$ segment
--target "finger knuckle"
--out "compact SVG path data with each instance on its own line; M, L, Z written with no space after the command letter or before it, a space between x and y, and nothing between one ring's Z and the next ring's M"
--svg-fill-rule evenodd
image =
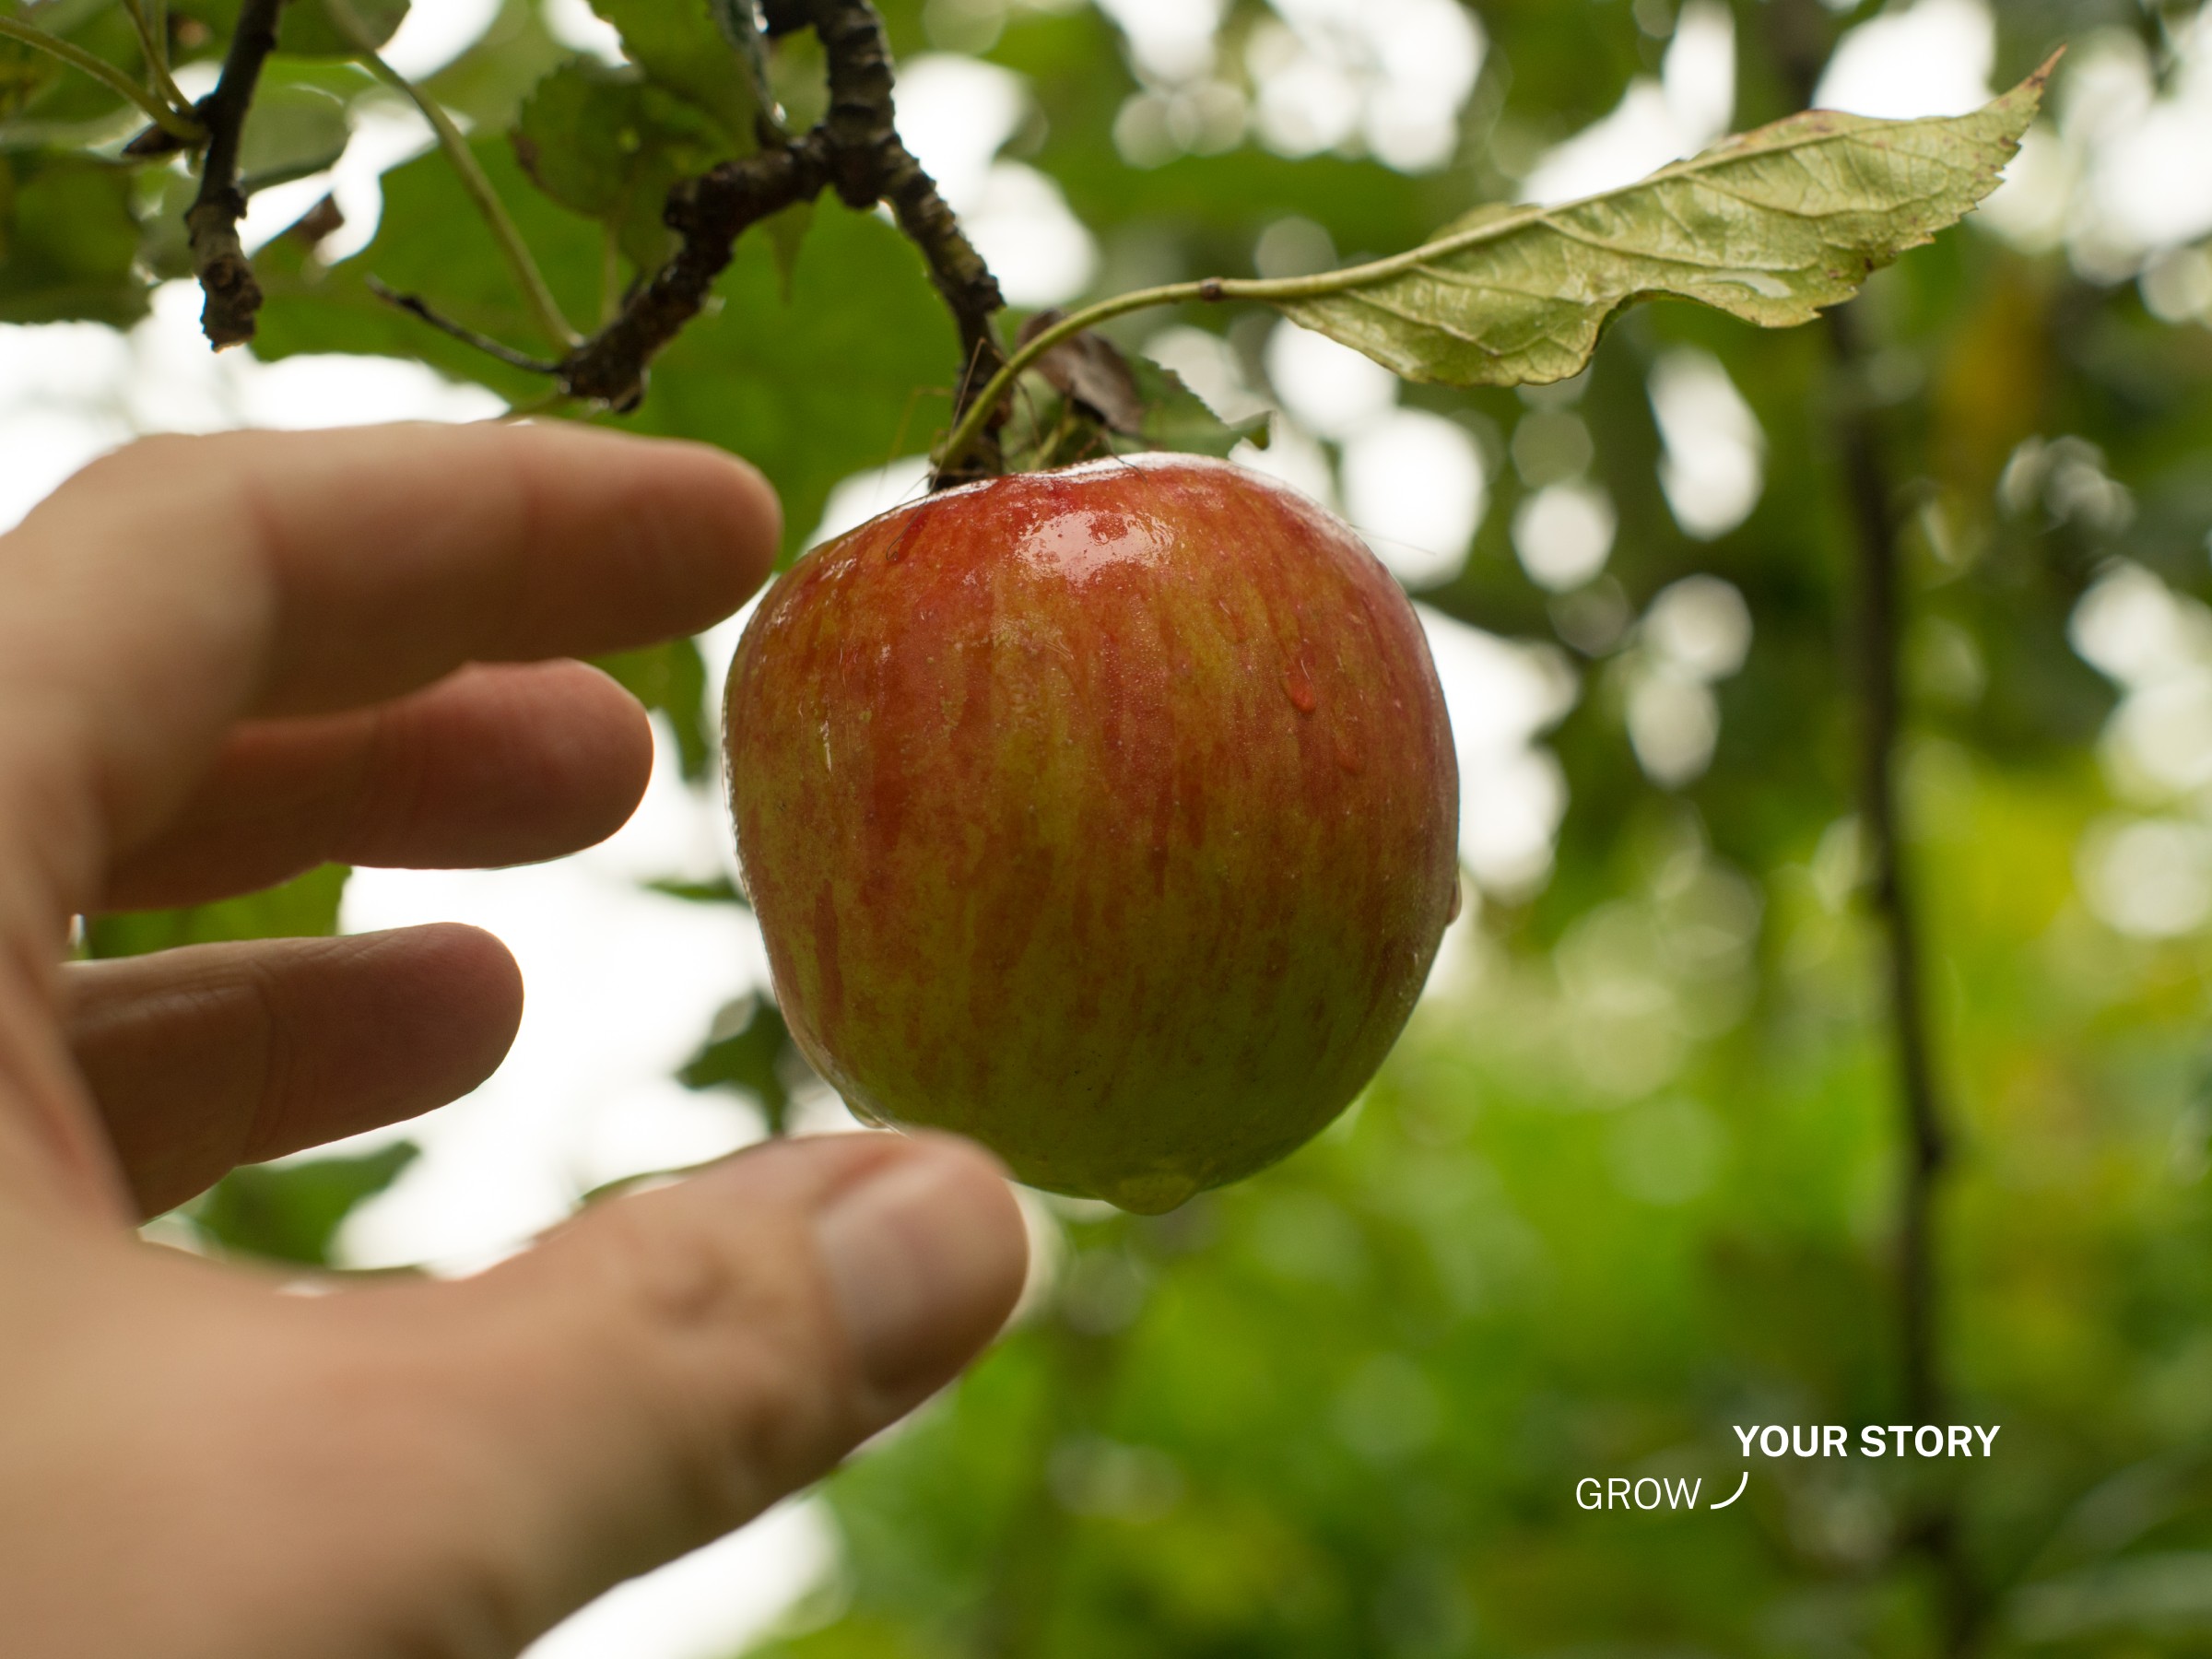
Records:
M675 1206L657 1214L650 1204L629 1201L609 1206L600 1241L602 1259L637 1352L649 1358L642 1373L653 1396L648 1406L672 1435L684 1478L708 1517L724 1525L818 1469L825 1447L840 1448L854 1416L845 1360L808 1236L799 1218L763 1215L737 1229Z

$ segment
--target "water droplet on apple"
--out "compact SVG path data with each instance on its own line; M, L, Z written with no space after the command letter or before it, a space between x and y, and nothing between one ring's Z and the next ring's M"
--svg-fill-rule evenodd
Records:
M1288 698L1301 714L1312 714L1318 706L1317 695L1301 665L1294 665L1284 674L1283 682Z
M1463 906L1463 888L1461 883L1455 879L1453 886L1449 909L1447 916L1447 924L1457 920L1461 913Z

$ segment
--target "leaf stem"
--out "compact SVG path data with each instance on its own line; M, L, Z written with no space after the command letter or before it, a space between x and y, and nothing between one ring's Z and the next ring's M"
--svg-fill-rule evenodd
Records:
M191 104L170 73L166 37L167 18L165 0L124 0L140 40L149 79L156 93L178 109L189 109Z
M1130 291L1075 311L1026 341L978 393L939 453L940 471L956 467L972 446L1016 379L1063 341L1099 324L1138 310L1193 301L1241 300L1269 302L1330 296L1397 274L1429 260L1463 251L1537 223L1559 209L1535 206L1486 219L1482 224L1382 259L1325 272L1286 278L1201 278ZM1626 187L1567 206L1580 206L1637 186Z
M466 194L491 231L529 310L542 330L559 346L571 348L583 338L568 321L540 271L528 246L456 124L440 104L389 65L382 57L346 0L325 0L327 12L351 41L360 61L375 76L408 99L429 124Z
M955 472L980 439L1016 380L1064 340L1099 324L1138 310L1200 300L1210 300L1230 298L1269 298L1267 294L1249 294L1241 290L1273 287L1269 282L1208 278L1129 291L1071 312L1022 344L973 397L936 455L936 470L941 476Z
M1085 329L1135 310L1194 300L1244 300L1280 303L1334 296L1379 282L1571 213L1644 192L1656 184L1699 174L1742 159L1745 141L1761 135L1746 135L1666 166L1639 180L1570 203L1483 211L1459 221L1461 228L1394 255L1326 272L1278 279L1207 278L1131 291L1075 312L1025 343L982 388L961 416L936 456L940 476L956 470L982 435L1016 379L1055 346ZM1762 150L1765 154L1848 141L1852 135L1818 124ZM2036 100L2058 58L2056 53L1996 103Z
M189 107L173 108L119 69L88 52L38 27L0 15L0 36L18 40L97 78L145 112L155 124L184 144L195 147L208 140L206 126L187 112Z

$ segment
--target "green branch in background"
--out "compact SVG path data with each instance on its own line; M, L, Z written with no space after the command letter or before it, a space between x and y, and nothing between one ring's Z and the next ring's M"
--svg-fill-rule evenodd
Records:
M1408 253L1349 268L1285 279L1202 279L1130 292L1078 311L1035 335L994 375L947 437L936 458L939 477L955 476L1019 376L1064 339L1138 309L1184 302L1249 300L1270 303L1293 322L1351 346L1406 378L1462 386L1545 383L1568 378L1587 364L1609 319L1627 305L1664 295L1698 301L1764 327L1795 326L1854 294L1869 274L1959 218L1992 190L2036 112L2055 56L2009 92L1967 116L1895 122L1813 110L1734 138L1632 184L1560 206L1482 206Z
M32 25L0 15L0 37L13 39L45 53L102 82L145 112L150 120L185 146L196 147L207 141L208 132L177 93L180 107L172 108L113 65L77 46ZM164 71L160 78L166 90L175 91Z
M360 62L382 81L409 100L429 124L470 199L491 231L528 308L547 337L565 348L577 345L582 337L568 322L529 249L460 129L442 107L393 68L382 57L347 0L325 0L325 9L338 29L353 42Z

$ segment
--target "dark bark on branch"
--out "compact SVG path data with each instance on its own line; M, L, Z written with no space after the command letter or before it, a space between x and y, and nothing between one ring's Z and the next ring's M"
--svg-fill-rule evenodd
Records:
M1900 1210L1896 1251L1901 1418L1921 1424L1949 1421L1941 1366L1936 1239L1941 1178L1949 1159L1949 1143L1929 1030L1921 924L1904 859L1896 774L1903 716L1899 644L1903 623L1895 489L1881 454L1878 428L1855 382L1863 358L1853 318L1846 309L1829 313L1824 321L1848 383L1836 431L1853 535L1855 608L1853 647L1859 700L1857 801L1865 869L1865 899L1880 936L1886 1009L1902 1120ZM1961 1656L1975 1649L1983 1601L1959 1546L1954 1512L1939 1500L1908 1521L1905 1536L1934 1566L1945 1618L1945 1653Z
M238 184L241 138L264 63L276 47L277 24L283 0L244 0L217 88L197 104L195 111L209 133L199 191L185 218L194 270L205 294L202 324L207 339L218 348L251 340L263 295L236 230L247 203Z
M802 18L818 31L828 62L830 107L820 124L805 135L718 168L673 190L665 218L680 238L677 253L625 305L620 315L571 353L559 369L566 393L627 409L641 398L648 364L703 307L715 279L730 262L737 236L760 218L832 188L846 205L860 211L886 202L900 228L921 251L960 333L963 360L954 418L1005 361L991 319L1005 304L998 287L930 179L898 136L893 117L892 72L881 22L868 0L786 0L767 15L771 32L788 32ZM997 470L995 443L981 446L961 477Z
M900 229L924 254L935 285L959 329L963 364L952 416L956 425L975 393L1004 365L1005 358L991 321L1005 303L997 284L928 175L900 139L894 122L892 72L881 22L866 0L815 0L814 18L829 65L830 107L821 125L832 147L837 191L847 206L863 209L885 201ZM994 441L959 470L962 477L997 471L999 458ZM937 487L958 479L939 477Z
M577 347L558 369L563 391L571 395L603 402L619 410L633 407L642 395L647 365L704 306L714 281L730 262L737 236L749 226L784 207L813 199L830 181L828 147L818 130L788 144L720 165L699 179L683 182L673 189L664 218L679 237L678 249L653 276L633 293L617 318Z
M1942 1178L1951 1156L1927 1013L1923 930L1904 858L1895 773L1904 716L1899 644L1903 624L1897 491L1883 453L1880 425L1859 383L1865 353L1852 309L1829 312L1823 320L1843 385L1833 422L1853 535L1854 607L1851 657L1859 707L1855 793L1866 868L1865 899L1879 935L1884 1003L1901 1122L1900 1190L1895 1257L1900 1416L1915 1424L1948 1421L1941 1354L1937 1227ZM1944 1652L1957 1659L1976 1650L1988 1607L1960 1543L1955 1508L1936 1497L1902 1523L1900 1543L1921 1555L1933 1572L1944 1620ZM1809 0L1788 0L1769 9L1766 33L1773 59L1799 105L1809 105L1836 38L1837 20Z
M1855 539L1855 656L1860 704L1858 800L1866 865L1866 900L1884 937L1888 1006L1905 1130L1904 1206L1900 1230L1900 1326L1904 1409L1913 1422L1940 1421L1941 1394L1935 1336L1932 1211L1936 1182L1948 1159L1927 1027L1919 924L1902 857L1895 772L1901 713L1898 640L1901 627L1897 525L1891 487L1880 457L1872 421L1863 407L1842 411L1838 436ZM1859 357L1853 318L1840 311L1826 320L1839 359L1848 371Z

